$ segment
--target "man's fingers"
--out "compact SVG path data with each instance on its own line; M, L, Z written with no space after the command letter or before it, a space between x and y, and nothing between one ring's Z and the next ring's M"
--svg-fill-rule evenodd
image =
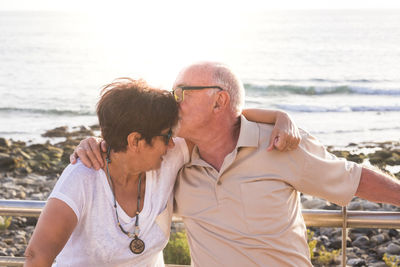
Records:
M102 152L106 153L107 151L107 145L105 141L103 139L100 144Z
M92 164L93 168L97 170L100 169L100 165L101 166L98 160L97 159L96 153L98 152L93 151L91 146L89 146L89 148L85 151L86 153L87 158L89 159Z
M71 164L75 164L77 161L77 159L75 155L75 150L70 156L70 162Z
M80 146L79 146L75 149L75 153L77 154L81 161L86 167L91 168L94 166L92 162L88 156L87 154L87 150Z
M90 152L92 153L88 153L88 155L93 163L94 163L94 167L96 170L103 166L103 160L100 149L100 145L97 139L91 139L89 140Z

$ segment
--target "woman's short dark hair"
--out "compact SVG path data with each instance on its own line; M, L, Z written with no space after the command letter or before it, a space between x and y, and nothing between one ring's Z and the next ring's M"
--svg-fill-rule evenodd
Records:
M140 133L142 138L150 145L153 137L160 134L163 130L172 127L177 123L178 117L178 106L171 93L165 90L162 90L151 87L143 80L135 80L128 78L119 78L102 89L101 98L97 104L97 114L103 138L107 143L115 152L126 151L127 145L127 138L130 133L135 132Z

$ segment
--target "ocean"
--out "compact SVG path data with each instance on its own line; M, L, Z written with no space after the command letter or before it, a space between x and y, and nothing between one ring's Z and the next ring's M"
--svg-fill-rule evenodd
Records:
M95 107L101 87L118 77L144 78L154 85L169 89L177 73L182 66L196 60L218 60L231 65L244 82L246 90L246 107L275 108L287 111L301 128L305 129L316 136L326 145L345 145L352 142L400 140L400 10L257 10L223 16L213 13L203 17L185 13L178 18L169 18L158 13L153 16L109 14L105 16L83 13L13 11L0 11L0 137L33 142L46 141L41 136L46 130L65 125L71 127L96 124Z

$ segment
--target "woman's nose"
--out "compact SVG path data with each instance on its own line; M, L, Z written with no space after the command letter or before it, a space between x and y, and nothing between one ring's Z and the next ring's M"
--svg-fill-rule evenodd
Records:
M168 143L168 149L170 149L174 148L175 144L173 138L171 138Z

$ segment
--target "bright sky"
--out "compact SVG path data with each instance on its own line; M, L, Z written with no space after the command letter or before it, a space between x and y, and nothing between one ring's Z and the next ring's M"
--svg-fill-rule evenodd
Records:
M212 8L231 12L236 10L283 9L315 9L334 8L338 9L355 8L400 8L400 0L278 0L204 0L200 1L182 0L115 0L111 1L101 0L66 0L62 1L52 0L0 0L0 10L59 10L94 11L104 11L124 9L128 8L133 9L156 9L170 12L171 10L180 11L187 11L195 8L200 11Z

